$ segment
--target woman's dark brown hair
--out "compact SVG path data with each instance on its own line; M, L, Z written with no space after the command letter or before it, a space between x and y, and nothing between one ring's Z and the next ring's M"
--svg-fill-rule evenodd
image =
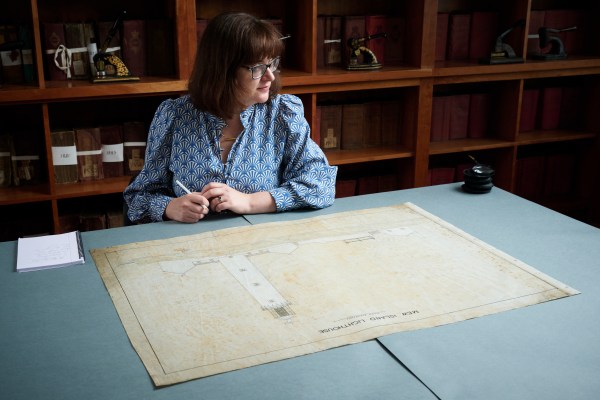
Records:
M281 55L284 45L280 34L272 24L245 13L223 13L210 20L198 46L193 70L188 85L188 89L192 102L198 109L209 112L222 118L230 118L239 104L236 96L236 73L239 67L250 66ZM279 74L275 74L275 81L271 83L270 96L274 96L280 88Z

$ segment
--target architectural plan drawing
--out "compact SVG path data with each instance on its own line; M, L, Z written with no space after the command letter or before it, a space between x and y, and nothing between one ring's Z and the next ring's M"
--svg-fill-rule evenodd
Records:
M296 220L224 229L195 235L143 242L91 250L94 260L131 342L157 387L307 354L403 331L433 327L574 295L577 291L470 235L411 203L353 211Z

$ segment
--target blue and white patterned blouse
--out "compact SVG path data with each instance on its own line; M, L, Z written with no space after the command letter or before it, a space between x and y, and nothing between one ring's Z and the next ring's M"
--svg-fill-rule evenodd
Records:
M124 191L124 198L128 205L128 218L133 221L161 221L166 207L173 197L186 194L174 181L178 180L192 191L199 191L210 182L224 183L243 193L268 191L274 198L278 212L299 208L325 208L334 202L337 167L330 166L323 152L310 137L310 131L300 99L292 95L279 95L265 103L253 105L242 112L241 119L244 129L235 142L228 156L227 163L222 163L219 140L226 122L216 116L196 109L187 95L176 99L165 100L157 109L149 131L144 168Z

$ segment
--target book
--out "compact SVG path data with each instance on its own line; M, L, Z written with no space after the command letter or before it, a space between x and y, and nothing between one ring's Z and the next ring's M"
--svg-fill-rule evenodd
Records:
M545 156L529 156L517 159L517 165L515 181L515 194L532 201L538 201L544 193L545 161Z
M403 62L405 57L404 50L406 38L406 21L402 16L388 15L385 21L385 31L387 35L385 39L384 54L384 59L387 65L397 65Z
M55 180L56 184L70 183L74 183L78 181L78 172L75 134L74 130L56 130L51 132L52 156L52 161L54 170Z
M365 108L364 104L344 104L342 107L342 118L341 149L345 150L358 149L363 147L363 136L365 121Z
M381 145L386 146L394 146L400 144L402 114L402 104L399 100L381 101Z
M108 35L114 24L114 21L100 21L96 23L97 29L97 34L96 41L98 50L103 46L108 37ZM121 37L120 30L117 30L114 34L112 38L107 44L106 52L117 56L122 59L121 46Z
M65 41L64 26L62 23L57 23L48 22L43 23L44 39L44 49L45 53L44 64L46 68L46 76L51 80L67 80L67 71L68 69L64 61L64 51L62 51L58 54L55 53L62 48L60 47L66 45Z
M340 198L354 196L356 193L357 180L353 179L336 179L336 193L335 197Z
M124 174L131 176L136 175L143 167L146 147L147 131L143 122L133 121L123 123L123 140L124 162Z
M381 145L382 139L382 107L380 102L370 102L365 104L365 119L363 137L363 147L376 147Z
M104 175L105 178L124 176L124 152L122 126L118 125L112 125L110 126L100 126L102 149L102 156Z
M500 32L498 32L498 12L493 12L476 11L471 13L471 20L469 38L469 59L475 59L488 58L495 47L495 41Z
M17 250L17 257L16 272L25 272L76 265L85 263L85 259L80 231L72 231L66 233L60 234L20 238L18 239Z
M520 118L519 125L519 131L524 132L533 131L536 125L538 104L539 96L539 89L535 88L531 88L527 89L524 89L522 93L521 106Z
M342 49L345 48L342 43L343 37L342 29L343 23L343 17L336 15L328 15L326 16L321 16L323 27L323 41L318 43L317 49L322 55L322 60L323 66L339 66L342 62Z
M562 98L562 87L545 87L540 90L539 106L538 121L538 127L542 130L550 130L559 129L560 113Z
M379 33L386 33L386 25L387 15L365 15L365 31L366 35L373 35ZM382 37L369 40L365 45L373 52L379 63L384 64L385 60L385 47L387 43L386 38Z
M449 140L449 127L450 119L447 110L448 108L449 96L433 96L432 101L431 128L430 126L430 142L437 142Z
M323 150L331 150L340 148L342 129L342 105L331 104L333 105L320 105L321 111L320 134L321 141L320 145Z
M449 119L449 129L448 131L449 139L462 139L467 137L468 133L469 112L470 98L470 94L462 94L458 95L447 96L447 100L446 107L448 107L446 114Z
M33 137L33 132L21 132L13 134L14 154L12 158L13 176L13 182L15 186L37 183L41 182L42 172L42 165L40 155L42 154L42 150L39 139Z
M547 46L543 49L540 48L540 41L538 37L528 37L537 35L539 28L544 27L545 14L545 10L531 10L530 14L529 23L528 35L527 48L527 53L529 54L546 53L550 48L550 46Z
M487 136L488 124L491 113L491 96L487 93L473 93L470 95L468 125L468 138L481 138Z
M0 53L0 66L2 70L0 73L0 83L20 84L24 82L23 67L22 51L24 44L19 42L19 27L15 24L0 25L0 45L4 45L3 49Z
M173 21L169 19L151 19L146 22L146 74L152 76L171 76L175 74L175 67L174 63L175 57L174 52L175 46L173 27Z
M7 187L11 185L12 181L12 157L14 154L13 140L11 135L7 134L2 134L4 135L0 135L0 187Z
M437 13L436 43L435 44L435 61L444 61L446 58L447 41L448 35L448 31L449 13Z
M80 128L75 130L76 138L76 145L78 172L79 181L87 181L104 179L102 153L101 133L99 127L94 128Z
M86 23L65 23L64 28L65 46L69 49L71 56L70 74L67 74L67 78L76 79L90 79L90 59L87 46L89 42L89 33L91 30L91 25Z
M142 77L147 75L146 70L147 61L146 54L146 20L137 19L135 20L127 20L123 21L122 32L122 49L123 61L128 68L131 74L138 77Z
M470 13L454 12L449 14L446 60L463 60L469 58L469 40L471 17Z

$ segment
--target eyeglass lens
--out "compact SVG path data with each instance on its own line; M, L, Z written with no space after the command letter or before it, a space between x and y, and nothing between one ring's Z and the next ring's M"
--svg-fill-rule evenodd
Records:
M254 80L259 79L263 77L266 72L268 67L272 72L278 71L277 70L280 60L279 58L275 58L268 64L262 64L251 67L252 77Z

